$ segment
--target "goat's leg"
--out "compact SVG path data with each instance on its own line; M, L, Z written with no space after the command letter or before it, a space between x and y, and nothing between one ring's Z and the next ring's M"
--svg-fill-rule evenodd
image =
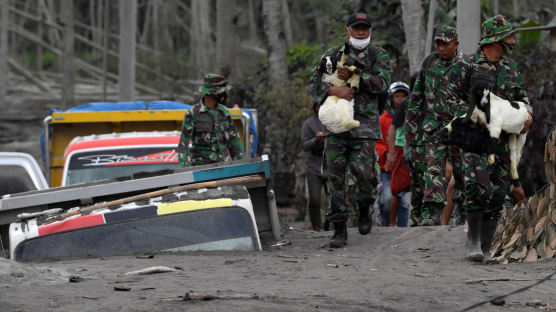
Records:
M511 181L514 186L519 186L519 178L517 168L519 161L519 156L518 158L519 153L517 144L516 135L512 133L509 138L508 144L510 152L510 171Z
M353 74L347 82L349 83L349 86L357 91L359 88L360 80L360 76L356 74Z

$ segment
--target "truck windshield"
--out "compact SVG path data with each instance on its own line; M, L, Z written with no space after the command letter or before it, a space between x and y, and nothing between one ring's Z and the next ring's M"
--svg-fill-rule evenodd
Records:
M69 185L123 177L129 177L140 172L151 172L169 169L176 169L178 166L178 155L173 146L169 147L159 146L161 147L146 147L80 152L72 154L67 165L67 169L65 185Z

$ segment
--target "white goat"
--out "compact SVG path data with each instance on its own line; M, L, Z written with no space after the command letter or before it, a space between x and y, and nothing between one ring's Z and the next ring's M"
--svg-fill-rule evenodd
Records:
M523 128L525 123L528 119L528 112L523 102L505 100L485 88L480 102L474 108L470 118L473 122L485 124L489 132L490 137L494 139L498 139L502 130L510 134L508 145L510 152L510 172L513 184L518 187L518 174L517 169L526 139L526 133L520 134ZM488 160L489 165L494 163L494 154L490 154ZM446 128L451 132L452 128L450 123Z
M354 100L349 101L335 96L328 96L319 111L319 118L324 126L330 131L334 133L343 133L361 125L359 121L353 119L354 115ZM354 73L347 82L338 78L337 68L347 67L352 72L357 68L354 66L346 66L344 65L347 59L347 53L345 50L337 64L335 71L330 57L326 56L326 74L323 73L322 81L330 83L335 86L340 86L348 84L351 87L357 89L359 86L360 76Z

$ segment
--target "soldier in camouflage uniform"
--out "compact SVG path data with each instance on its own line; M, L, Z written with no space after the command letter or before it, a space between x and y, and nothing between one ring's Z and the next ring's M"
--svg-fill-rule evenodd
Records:
M417 211L422 210L422 218L421 225L441 225L441 212L446 200L446 193L445 168L447 160L452 152L455 179L461 181L459 154L457 149L450 150L449 146L443 142L438 134L440 129L450 121L451 117L446 108L437 99L437 95L442 89L441 81L450 71L456 61L463 59L463 55L458 49L457 30L450 26L439 26L435 33L435 45L436 51L425 58L418 74L408 107L405 130L408 141L412 147L409 154L412 165L412 183L416 193L412 198L412 203ZM419 194L422 194L422 205L419 201ZM420 186L424 186L423 190Z
M458 116L466 114L470 107L474 94L486 88L506 100L525 102L529 115L529 119L524 125L523 132L526 132L532 123L532 111L521 76L514 61L509 56L516 42L512 35L515 31L503 16L499 15L488 19L482 24L482 37L479 43L480 49L475 53L456 63L446 82L446 92L441 95L441 101L449 108L451 113ZM468 152L473 147L481 143L471 139L461 144L464 178L464 199L463 208L467 211L468 233L468 243L467 258L473 261L483 261L485 254L490 250L492 239L500 212L503 206L509 179L509 151L507 147L507 135L503 133L494 145L495 153L495 164L489 165L487 159L487 151L481 152ZM488 131L472 123L461 131L455 131L454 135L462 138L476 138L475 132L482 133L484 138L488 138Z
M230 89L226 80L223 76L215 74L207 74L204 78L204 84L198 89L205 95L201 100L187 111L182 124L181 138L177 150L179 157L179 163L180 167L200 165L228 161L230 158L235 159L243 159L244 157L242 153L243 147L230 115L226 107L221 104L225 102L226 92ZM189 151L189 144L191 140L192 146Z
M346 86L334 86L321 80L325 69L326 57L331 57L333 64L339 60L347 45L341 45L330 49L323 55L310 80L309 88L315 102L322 104L327 96L334 95L347 100L354 100L354 119L360 121L360 126L344 133L335 134L325 129L324 176L327 182L328 218L334 225L334 235L330 243L330 247L343 247L347 242L347 234L346 221L351 210L359 211L359 232L363 235L368 234L371 228L369 209L376 198L376 188L378 181L378 173L376 164L375 141L381 138L378 104L379 93L385 93L390 85L391 69L389 56L384 49L370 45L371 25L370 17L364 13L355 13L348 18L345 34L348 38L349 50L348 62L359 64L357 70L361 77L358 91ZM337 68L337 74L340 79L347 81L353 73L345 68Z

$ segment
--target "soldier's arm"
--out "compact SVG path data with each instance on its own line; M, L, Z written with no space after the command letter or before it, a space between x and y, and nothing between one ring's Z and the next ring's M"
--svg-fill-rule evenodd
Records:
M377 47L378 50L375 64L370 68L366 68L362 69L360 84L360 91L363 90L372 93L380 93L387 92L390 85L391 79L392 69L390 59L387 53L383 48Z
M414 136L421 124L422 118L422 114L425 109L425 98L424 94L425 88L425 64L428 62L425 60L422 65L418 73L410 98L408 105L405 121L405 126L404 131L410 136Z
M324 60L326 56L333 56L334 52L333 48L327 51L319 60L316 64L311 77L310 78L309 83L308 90L312 97L314 102L321 104L323 103L328 95L329 90L332 85L331 83L327 83L322 81L322 75L323 73L320 66Z
M236 130L232 118L226 110L226 118L227 122L226 133L228 145L228 149L233 160L234 159L244 159L243 149L243 145L238 134Z
M186 114L182 123L182 127L180 141L176 150L178 154L179 167L185 167L190 165L188 160L189 150L189 143L192 137L194 128L192 115L189 109Z

